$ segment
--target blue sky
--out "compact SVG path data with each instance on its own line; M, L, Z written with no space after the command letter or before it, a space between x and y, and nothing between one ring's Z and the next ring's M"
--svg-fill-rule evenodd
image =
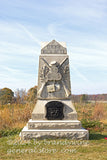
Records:
M17 88L21 89L22 88L27 90L33 86L37 85L38 73L38 65L41 46L41 42L46 41L50 41L54 39L58 41L65 41L67 45L67 49L70 60L70 64L71 86L73 94L90 94L107 93L107 0L67 0L27 0L0 0L0 88L6 87L11 88L14 92Z

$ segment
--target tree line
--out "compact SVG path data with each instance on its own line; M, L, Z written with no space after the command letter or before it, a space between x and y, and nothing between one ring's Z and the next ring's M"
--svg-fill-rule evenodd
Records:
M0 104L2 105L14 103L19 104L23 104L27 102L34 103L36 102L37 96L37 86L35 86L31 88L26 92L26 90L22 89L17 89L17 90L13 92L11 89L7 88L0 89ZM90 101L90 100L93 101L107 101L107 94L101 94L91 95L84 94L80 95L72 95L72 98L71 98L73 102L77 102L77 103L79 102L86 103Z
M96 101L107 101L107 94L91 94L93 95L85 94L81 94L79 95L72 95L72 101L75 102L84 102L84 103L92 101L98 102Z
M30 88L27 93L25 89L17 89L17 90L13 92L10 88L4 88L0 89L0 104L2 105L14 103L21 104L23 104L27 102L35 103L36 102L37 94L37 86L33 86L35 87Z

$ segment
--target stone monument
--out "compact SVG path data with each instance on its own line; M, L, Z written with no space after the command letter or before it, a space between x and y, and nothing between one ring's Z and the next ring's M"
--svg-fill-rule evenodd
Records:
M37 101L33 111L31 119L29 120L27 124L23 129L20 134L22 139L28 139L45 138L49 138L53 137L75 139L88 139L89 135L88 130L83 129L81 125L81 122L77 120L77 113L74 106L73 105L71 99L71 91L70 78L69 61L69 57L67 54L66 44L62 42L58 42L54 40L50 42L46 42L42 43L41 54L39 58L39 65L38 82Z

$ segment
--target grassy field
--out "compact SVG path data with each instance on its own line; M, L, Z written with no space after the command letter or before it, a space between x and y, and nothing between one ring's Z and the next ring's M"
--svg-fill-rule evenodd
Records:
M104 138L107 137L107 133L98 134L98 133L90 134L90 140L86 141L87 140L81 141L69 140L65 139L45 140L37 140L21 141L18 134L14 136L4 137L0 138L0 147L1 145L0 152L1 153L0 156L1 156L0 160L11 160L9 159L16 160L59 160L63 159L61 160L107 160L107 140Z
M22 141L19 136L20 131L27 122L31 115L34 106L33 104L17 105L14 104L9 106L0 106L0 156L0 160L107 160L107 138L106 140L107 134L107 104L90 104L92 103L84 104L80 104L76 103L75 106L78 114L78 118L79 120L86 119L98 120L103 123L104 129L99 132L95 132L95 130L90 131L90 139L86 141L86 140L81 141L62 139L54 139L36 140Z

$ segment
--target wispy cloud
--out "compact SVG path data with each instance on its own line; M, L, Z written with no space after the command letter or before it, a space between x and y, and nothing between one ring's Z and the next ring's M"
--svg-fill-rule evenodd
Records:
M78 71L78 69L72 65L71 66L71 67L77 75L78 77L85 81L89 81L88 82L90 81L85 77L87 76L84 76L84 75L79 72L81 71Z
M15 42L12 43L4 41L5 42L1 41L0 44L0 52L1 54L12 55L18 54L19 55L30 55L28 56L35 54L37 54L38 56L39 47L33 46L29 46L31 45L27 46L24 44L23 45L21 44L13 43Z
M22 28L20 29L23 29L24 33L25 31L29 37L40 46L41 45L41 41L37 38L35 38L31 32L23 25L19 23L18 22L18 26Z
M5 0L0 2L0 11L1 15L0 24L0 88L5 86L9 87L13 89L22 87L23 88L28 88L37 82L38 64L39 63L40 45L41 41L50 41L53 39L60 41L65 41L68 47L67 48L70 59L71 74L73 74L73 92L77 91L78 93L87 91L88 92L97 92L101 92L105 91L106 85L107 73L107 61L106 63L107 55L107 20L106 22L107 14L107 9L106 11L107 1L105 0L92 0L88 1L82 0L73 1L69 0L66 2L65 0L43 1L42 3L39 1L13 0L9 1ZM97 81L96 85L92 85ZM103 85L100 83L103 82Z

